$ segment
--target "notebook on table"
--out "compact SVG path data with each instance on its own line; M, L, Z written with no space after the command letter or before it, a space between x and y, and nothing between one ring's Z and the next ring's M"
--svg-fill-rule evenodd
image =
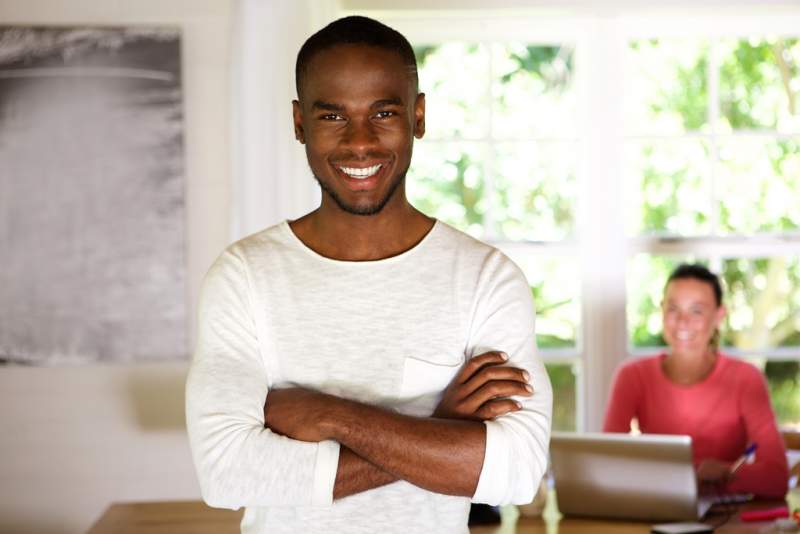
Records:
M554 432L551 439L550 456L559 511L564 515L634 519L653 521L693 520L702 518L714 502L710 497L699 498L692 459L692 444L690 436L664 435L640 435L601 433L572 433Z

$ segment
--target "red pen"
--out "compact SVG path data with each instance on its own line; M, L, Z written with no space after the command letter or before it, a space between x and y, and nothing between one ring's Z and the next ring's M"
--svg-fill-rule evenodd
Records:
M789 518L789 509L785 506L775 508L763 510L754 510L741 512L740 517L741 521L745 522L766 521L782 518Z

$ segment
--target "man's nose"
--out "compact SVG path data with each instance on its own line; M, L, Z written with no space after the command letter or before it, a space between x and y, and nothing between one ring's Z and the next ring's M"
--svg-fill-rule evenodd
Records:
M348 124L344 135L342 139L342 144L357 154L364 154L375 147L378 139L373 124L368 120L351 120Z

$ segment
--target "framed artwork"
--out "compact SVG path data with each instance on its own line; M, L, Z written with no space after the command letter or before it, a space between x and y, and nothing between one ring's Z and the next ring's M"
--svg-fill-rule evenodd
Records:
M0 26L0 363L42 365L146 361L187 357L185 246L185 198L183 174L183 121L179 31L170 28L24 27Z

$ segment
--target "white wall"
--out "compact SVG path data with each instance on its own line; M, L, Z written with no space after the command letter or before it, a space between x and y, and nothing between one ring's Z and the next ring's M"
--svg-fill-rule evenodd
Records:
M2 423L0 442L0 533L84 533L111 501L128 501L194 499L199 496L184 430L183 393L186 365L179 364L60 368L56 369L15 367L0 369L0 416Z
M0 367L0 533L84 533L111 501L193 499L199 496L184 430L183 391L187 362L164 364L101 366L65 368ZM211 262L228 241L230 200L229 121L229 46L234 0L0 0L0 24L77 25L117 25L140 24L171 25L182 29L186 170L188 287L187 304L193 318L200 281Z

